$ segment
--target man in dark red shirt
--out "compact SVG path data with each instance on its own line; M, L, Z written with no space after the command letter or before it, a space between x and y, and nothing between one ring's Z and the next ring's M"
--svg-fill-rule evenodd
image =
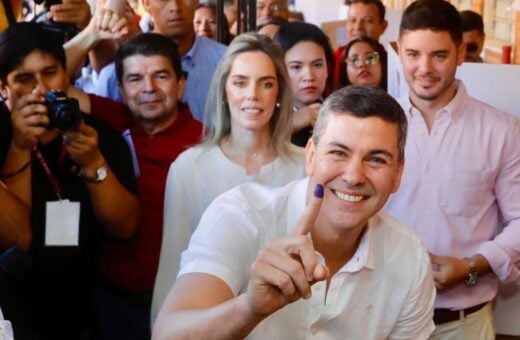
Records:
M140 338L135 332L149 336L151 298L159 259L162 237L163 202L166 178L170 165L182 151L199 142L202 134L202 125L193 119L188 106L179 102L184 88L185 80L176 44L164 36L152 33L147 33L136 36L121 46L116 55L116 71L121 93L127 105L94 95L78 94L83 109L122 132L133 151L142 218L140 226L135 237L126 242L116 242L107 239L102 245L99 265L101 276L97 310L100 333L106 338Z

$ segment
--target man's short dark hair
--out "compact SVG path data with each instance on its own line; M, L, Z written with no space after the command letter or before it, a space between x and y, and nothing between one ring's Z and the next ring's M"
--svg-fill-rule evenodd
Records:
M424 30L431 30L436 32L447 31L456 45L459 46L462 42L462 26L459 13L456 8L447 1L437 0L417 0L409 5L405 10L402 17L399 32L400 39L407 31Z
M403 110L397 101L382 89L370 86L347 86L336 91L327 98L321 107L317 121L315 125L312 140L316 146L323 134L330 119L331 114L338 115L344 114L359 118L377 117L382 119L383 121L397 124L398 128L397 137L399 152L399 160L404 160L404 153L407 131L407 119Z
M350 6L353 4L358 3L362 3L366 5L375 5L378 11L380 22L384 21L385 19L385 15L386 11L385 6L381 0L346 0L345 4Z
M122 83L123 71L123 63L126 58L136 55L140 55L148 57L153 56L163 56L170 61L178 79L184 77L181 64L181 60L176 43L172 40L162 35L154 33L142 33L122 44L116 53L115 64L116 76L120 84Z
M481 15L473 11L470 10L460 11L461 22L462 26L462 31L465 32L476 30L480 36L484 36L484 27L483 20Z
M36 23L30 22L22 22L14 25L5 30L0 36L0 79L7 84L7 76L16 68L21 65L26 57L34 51L39 51L45 54L49 54L57 60L65 70L66 68L66 59L64 50L61 39L58 35L50 31L45 30L43 27Z

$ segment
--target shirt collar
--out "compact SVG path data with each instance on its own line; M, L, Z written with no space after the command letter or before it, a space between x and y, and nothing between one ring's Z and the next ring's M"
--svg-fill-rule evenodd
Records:
M373 240L374 236L374 229L378 219L378 215L369 219L366 229L361 238L360 242L356 251L350 260L341 268L339 272L345 272L352 273L360 271L364 268L373 269L375 268L375 249Z
M201 46L203 37L201 37L196 34L195 35L195 39L193 44L191 48L188 52L188 53L181 57L181 60L185 62L189 62L191 66L195 66L195 57L197 54L198 49L200 49L200 44Z
M177 107L178 110L177 117L169 126L153 135L154 136L167 135L171 135L175 131L179 129L186 124L189 120L193 119L189 106L181 102L178 102ZM143 135L148 135L142 124L136 119L134 119L131 129L132 133Z
M467 101L468 95L463 82L459 80L455 80L456 94L448 104L443 108L437 112L437 115L444 113L453 121L457 120L463 111ZM406 99L402 100L403 106L405 113L409 119L414 117L421 116L421 112L413 106L409 96Z

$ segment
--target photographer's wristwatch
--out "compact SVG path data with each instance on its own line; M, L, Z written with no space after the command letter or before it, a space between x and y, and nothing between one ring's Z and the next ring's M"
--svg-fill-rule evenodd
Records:
M108 174L108 165L104 162L96 171L94 176L91 177L84 174L81 170L79 174L86 182L93 183L100 183L104 181L107 178Z
M473 286L477 284L479 278L477 269L476 264L473 258L469 258L468 257L464 258L464 260L467 264L469 268L469 272L467 277L465 278L464 282L467 287L469 287Z

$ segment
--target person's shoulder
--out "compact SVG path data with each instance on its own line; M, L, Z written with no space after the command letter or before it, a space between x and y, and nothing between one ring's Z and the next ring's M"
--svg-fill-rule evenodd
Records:
M389 237L389 239L392 238L408 242L422 248L422 243L420 239L414 232L401 222L386 212L381 211L374 216L377 218L378 224L385 231Z
M298 185L303 185L303 180L295 180L282 187L275 187L253 182L242 184L218 196L214 202L217 203L233 202L233 204L241 206L246 211L261 211L265 209L275 209L284 205Z
M203 54L208 56L209 57L217 57L218 55L219 59L225 52L227 48L228 47L214 40L201 36L197 36L196 38L198 41L200 47L198 50ZM215 53L211 56L210 53Z

